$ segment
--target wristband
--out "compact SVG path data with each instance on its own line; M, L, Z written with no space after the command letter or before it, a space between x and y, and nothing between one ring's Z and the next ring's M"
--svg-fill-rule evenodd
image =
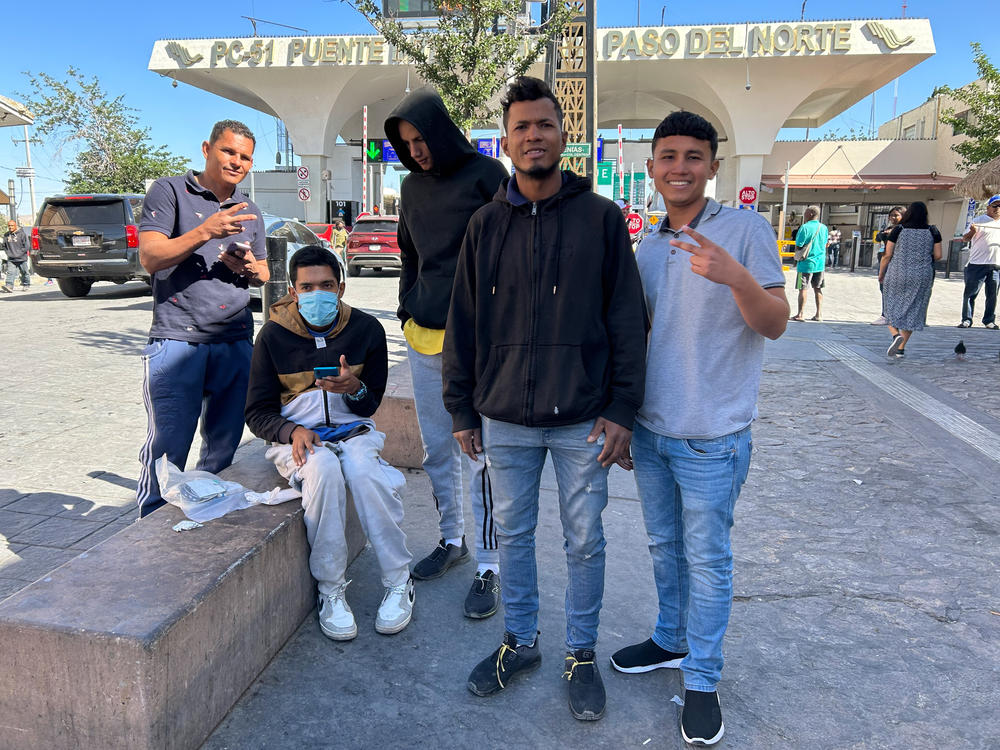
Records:
M344 394L344 398L352 402L356 402L360 401L366 397L368 393L366 385L362 382L359 390L354 394Z

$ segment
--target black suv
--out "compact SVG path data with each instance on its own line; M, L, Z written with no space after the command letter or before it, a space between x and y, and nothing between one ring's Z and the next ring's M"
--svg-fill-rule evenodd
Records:
M141 215L143 195L92 194L53 196L45 199L31 234L31 265L34 272L43 277L56 279L61 290L67 297L82 297L88 294L94 281L109 281L121 284L137 278L149 281L149 277L138 261L138 221Z

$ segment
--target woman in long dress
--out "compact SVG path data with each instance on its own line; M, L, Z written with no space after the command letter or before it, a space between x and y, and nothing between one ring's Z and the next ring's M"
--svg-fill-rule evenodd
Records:
M927 206L920 201L910 204L901 221L889 234L879 271L879 280L884 289L885 314L893 340L887 351L887 357L904 357L906 345L914 331L924 329L934 276L934 262L941 258L941 235L936 227L928 224Z

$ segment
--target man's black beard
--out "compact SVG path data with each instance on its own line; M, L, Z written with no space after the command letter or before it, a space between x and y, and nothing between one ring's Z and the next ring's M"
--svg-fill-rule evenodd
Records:
M543 179L549 177L557 171L560 163L558 161L549 166L545 166L537 165L527 170L523 170L523 174L533 179Z

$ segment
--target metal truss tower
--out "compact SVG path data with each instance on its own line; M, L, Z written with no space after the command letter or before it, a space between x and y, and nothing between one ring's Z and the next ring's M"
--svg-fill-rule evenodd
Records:
M571 169L579 174L593 179L595 175L596 151L596 133L595 28L596 0L550 0L551 3L562 2L575 13L563 33L561 41L550 47L550 51L555 50L554 80L553 91L559 100L564 112L564 128L568 135L568 143L590 144L591 152L589 157L569 157L562 160L562 169ZM553 68L547 65L548 72Z

